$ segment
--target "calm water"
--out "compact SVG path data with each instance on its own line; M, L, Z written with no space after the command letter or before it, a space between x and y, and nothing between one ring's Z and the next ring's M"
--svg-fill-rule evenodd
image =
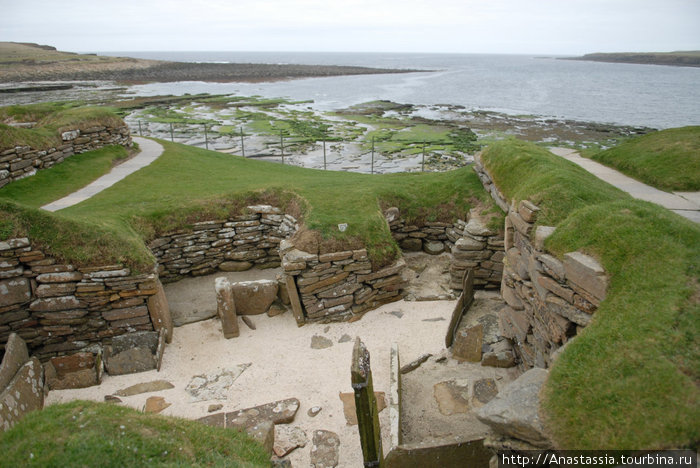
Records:
M420 73L319 78L255 84L231 83L227 84L187 82L133 86L132 91L142 95L198 93L236 93L269 97L285 97L297 100L313 99L318 110L329 110L377 99L416 104L457 104L472 109L492 110L514 114L529 114L571 119L663 128L700 124L700 68L687 68L648 65L618 64L560 60L554 58L513 55L418 54L218 52L101 52L101 54L180 61L323 64L432 70Z

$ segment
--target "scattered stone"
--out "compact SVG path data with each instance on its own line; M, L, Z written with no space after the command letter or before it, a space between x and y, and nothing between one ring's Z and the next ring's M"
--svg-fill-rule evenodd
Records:
M434 322L443 321L446 319L443 317L438 317L434 318L424 319L421 321L428 322Z
M400 319L401 318L402 318L404 314L400 311L391 311L390 314L395 316Z
M274 317L283 314L287 312L287 308L281 301L277 300L268 308L267 313L268 317Z
M191 401L224 400L227 398L227 393L229 388L233 383L242 373L247 368L252 364L249 363L236 365L233 369L222 372L218 374L197 375L192 378L185 389L191 396Z
M156 414L161 412L168 407L171 406L171 403L167 402L164 397L158 396L150 396L146 401L144 409L144 413L149 413Z
M223 408L223 404L210 404L207 409L208 413L212 413L218 411Z
M318 335L314 335L311 340L311 349L324 349L333 346L333 341L323 336Z
M420 356L420 357L415 360L401 367L400 372L402 374L406 374L418 368L422 364L428 360L433 354L427 353Z
M273 468L292 468L292 465L290 460L280 458L275 455L273 455L270 460L271 466Z
M438 405L440 413L446 416L450 416L454 414L464 413L468 412L470 408L469 401L469 385L467 380L459 379L461 380L452 380L440 382L434 385L434 397Z
M338 343L343 343L352 341L352 338L347 334L343 334L338 341Z
M275 433L273 449L276 456L283 457L290 453L297 448L305 447L308 441L307 433L300 428L300 427L288 425L277 425L275 428Z
M256 330L256 327L254 323L248 316L242 315L241 318L244 323L252 330Z
M310 417L314 417L316 416L321 412L322 408L323 407L317 406L313 406L307 411L307 415Z
M104 397L104 401L110 403L116 403L114 404L122 403L122 400L119 398L113 395L105 395Z
M338 464L338 456L340 441L338 435L334 432L323 430L314 431L313 441L310 453L311 468L335 468Z
M482 354L483 332L483 324L479 324L468 328L458 330L452 348L453 357L459 361L477 362L481 361Z
M445 251L445 247L443 242L437 241L427 241L423 243L422 248L424 252L430 255L438 255Z
M145 393L166 390L174 388L173 384L167 381L163 380L155 380L157 381L152 381L133 385L117 391L114 395L125 397Z
M445 356L441 356L434 361L437 363L442 363L447 361L447 357Z
M472 403L474 407L479 407L491 401L498 393L498 389L495 380L488 378L484 379L481 379L475 382L473 390L473 396Z
M350 426L358 424L355 403L354 392L344 393L340 392L339 396L343 404L343 409L347 425ZM378 412L380 412L386 408L385 392L374 392L377 405Z
M262 421L269 421L273 424L288 424L294 421L295 416L300 406L299 400L295 398L282 400L254 407L232 412L226 413L226 426L248 427Z
M223 334L226 339L238 337L240 333L237 320L236 305L229 280L225 277L219 277L215 279L215 289L217 304L217 313L221 321Z
M159 332L154 332L145 331L132 333L116 336L112 338L112 346L106 348L105 357L105 365L107 372L111 375L119 375L135 373L155 369L158 364L158 358L157 354L158 348Z
M523 374L517 379L504 388L494 399L478 410L476 414L477 418L497 432L504 435L525 441L538 447L549 448L553 445L545 434L543 425L539 415L540 404L539 395L540 390L546 379L548 374L546 370L539 368L533 368Z

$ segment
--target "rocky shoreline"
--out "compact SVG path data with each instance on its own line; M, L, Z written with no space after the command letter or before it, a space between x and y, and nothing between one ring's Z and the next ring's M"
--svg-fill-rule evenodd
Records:
M273 81L300 78L371 74L402 73L418 72L422 70L374 68L352 66L228 63L207 63L167 62L131 59L127 61L83 64L79 63L54 63L20 64L0 70L0 83L9 83L33 81L113 81L126 83L168 82L187 81L228 82L250 82Z

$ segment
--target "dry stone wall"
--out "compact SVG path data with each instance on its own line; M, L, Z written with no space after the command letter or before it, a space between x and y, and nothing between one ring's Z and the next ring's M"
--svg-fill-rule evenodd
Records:
M398 208L393 207L386 210L384 214L394 238L403 251L414 252L422 251L429 254L436 255L446 252L453 254L450 266L451 288L457 291L461 290L466 271L474 270L474 285L479 288L494 289L500 287L503 268L504 248L503 235L496 230L490 229L474 210L470 213L468 223L460 219L453 223L427 222L423 225L408 224L401 216Z
M128 126L114 127L97 126L81 130L77 129L63 132L61 136L63 142L60 146L45 148L32 148L28 146L18 146L10 148L0 148L0 188L13 181L33 175L40 170L49 168L61 162L72 155L101 148L110 145L119 145L130 147L132 142Z
M372 271L372 266L365 249L343 251L320 254L305 252L295 248L291 241L281 242L282 267L286 275L292 279L287 283L295 316L309 322L321 321L325 322L345 320L386 303L401 299L406 282L401 274L406 266L403 259L375 272Z
M140 331L154 331L154 326L151 316L158 313L152 305L149 311L149 299L157 294L162 287L155 273L132 275L129 269L119 265L79 268L69 264L62 264L33 246L28 238L17 238L0 242L0 349L4 350L5 345L11 333L15 333L25 340L31 352L44 361L56 356L83 351L98 352L94 346L110 341L113 336Z
M505 257L501 293L507 305L500 315L501 334L512 341L522 367L526 369L535 367L546 368L552 363L556 351L574 337L582 327L588 325L601 302L605 299L608 280L606 272L596 259L580 252L570 252L559 258L547 251L544 244L547 237L555 231L554 227L536 225L539 208L527 200L508 204L477 157L475 168L486 189L490 192L498 204L506 207L507 215L505 223Z
M298 228L297 221L292 216L284 214L279 208L266 205L247 206L247 213L224 220L207 221L194 224L193 229L175 232L151 241L149 247L156 257L159 267L159 277L164 282L174 282L186 276L199 276L213 273L217 271L244 271L256 266L262 268L280 266L279 243L294 233Z

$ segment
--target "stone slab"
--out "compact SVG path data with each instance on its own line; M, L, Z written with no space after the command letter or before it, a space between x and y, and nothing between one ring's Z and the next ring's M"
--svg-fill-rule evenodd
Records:
M43 368L40 362L36 357L32 357L20 368L7 387L0 394L0 430L5 431L9 429L27 413L34 410L42 409L44 401L44 379Z

